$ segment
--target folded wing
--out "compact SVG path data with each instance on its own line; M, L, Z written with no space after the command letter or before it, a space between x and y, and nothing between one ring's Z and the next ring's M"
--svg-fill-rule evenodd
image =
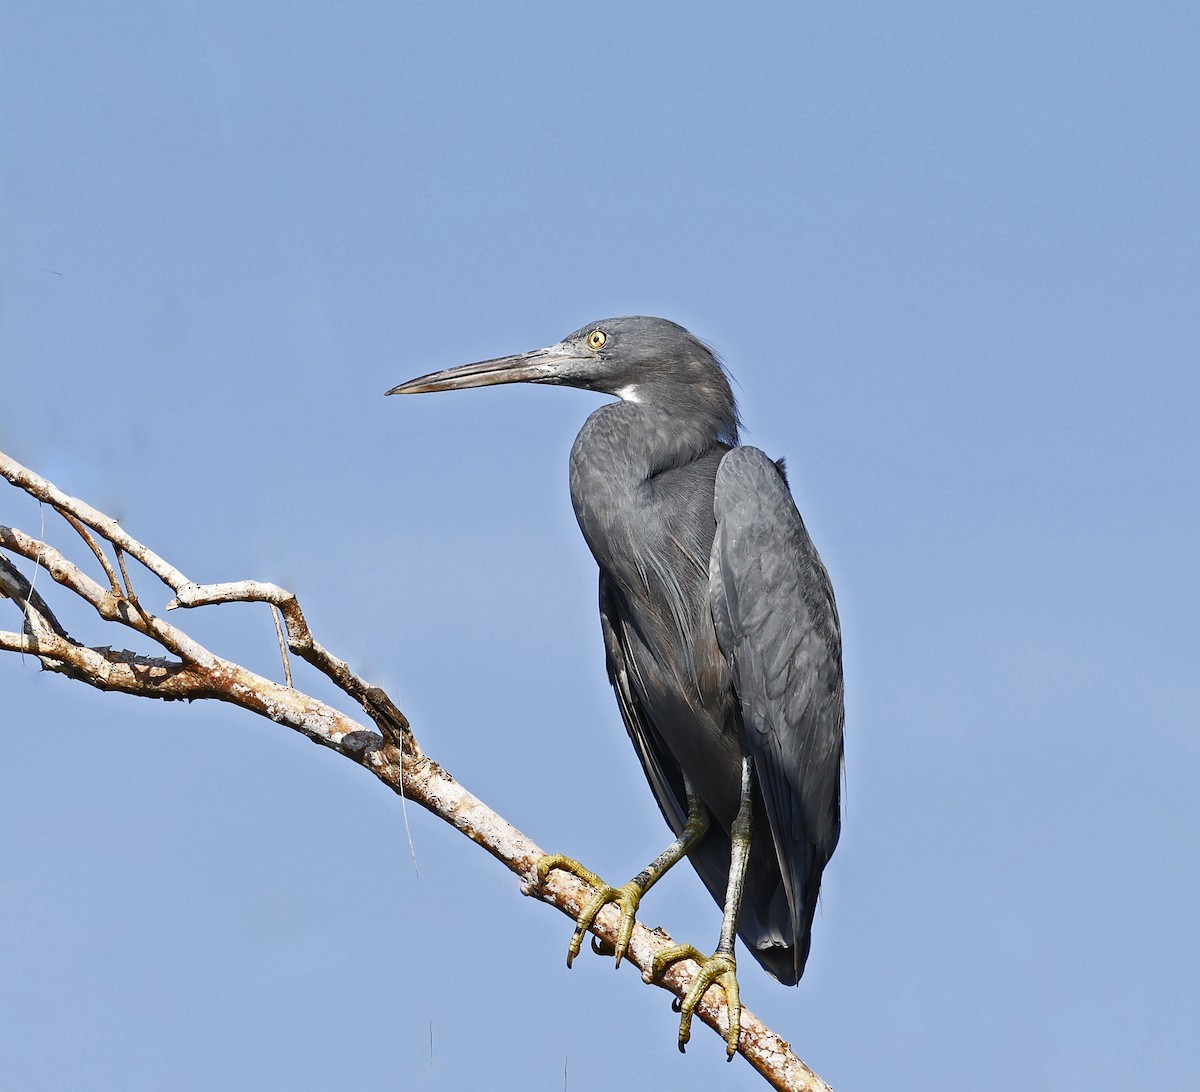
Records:
M730 662L742 714L745 747L752 757L774 846L752 845L751 858L774 852L781 881L779 890L756 909L764 929L757 955L780 980L795 983L803 972L822 873L837 844L840 828L840 788L843 753L843 692L840 630L831 584L788 489L782 469L754 447L738 447L726 454L718 470L714 504L717 528L710 565L710 597L719 645Z

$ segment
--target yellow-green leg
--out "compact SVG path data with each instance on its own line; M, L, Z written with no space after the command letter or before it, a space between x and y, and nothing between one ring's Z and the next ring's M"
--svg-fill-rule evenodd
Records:
M558 854L544 856L537 863L538 882L543 884L552 868L569 872L594 889L595 893L580 913L568 950L567 963L569 968L581 949L584 937L602 908L609 903L615 903L620 908L621 918L615 945L615 965L619 966L627 951L641 898L662 876L697 844L707 831L710 819L707 810L687 784L688 812L684 832L639 874L619 888L613 888L574 859Z
M752 762L747 755L742 760L741 796L737 815L731 829L731 859L720 941L714 955L706 957L690 944L671 946L656 953L646 980L654 979L668 964L684 959L693 959L701 966L681 1004L681 1016L678 1040L679 1050L683 1052L689 1039L694 1011L708 988L715 983L721 986L726 995L729 1024L726 1036L727 1060L731 1060L737 1049L740 1033L740 993L737 980L734 947L751 839L752 791Z

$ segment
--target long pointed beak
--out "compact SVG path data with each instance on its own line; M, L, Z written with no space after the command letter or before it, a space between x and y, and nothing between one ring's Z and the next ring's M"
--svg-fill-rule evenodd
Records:
M549 347L511 356L482 361L425 375L401 384L386 392L387 395L429 393L519 382L545 383L562 382L564 366L586 359L572 348L560 343Z

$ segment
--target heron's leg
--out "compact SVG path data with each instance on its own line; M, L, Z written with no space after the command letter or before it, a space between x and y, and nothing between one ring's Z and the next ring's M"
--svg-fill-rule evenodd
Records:
M678 945L665 948L656 953L646 978L648 982L671 963L683 959L694 959L701 967L680 1006L681 1017L678 1042L681 1053L690 1038L690 1028L695 1008L710 985L718 983L726 994L729 1026L726 1034L727 1060L736 1053L740 1032L740 997L737 979L734 945L744 888L745 875L751 843L752 795L752 763L749 756L742 756L740 808L731 829L732 850L720 941L714 955L706 957L691 945Z
M684 831L639 874L620 888L613 888L574 859L558 854L544 856L537 862L538 883L543 883L552 868L567 871L595 889L596 893L584 907L577 920L577 925L568 950L567 963L569 968L580 950L584 936L603 907L610 902L617 904L621 912L621 920L614 948L617 966L626 954L640 900L655 883L696 845L708 830L710 814L685 780L688 811Z

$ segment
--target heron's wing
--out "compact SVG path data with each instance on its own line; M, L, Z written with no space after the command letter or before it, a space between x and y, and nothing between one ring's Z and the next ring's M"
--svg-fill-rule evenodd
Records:
M779 863L795 945L795 977L803 970L822 871L836 845L840 829L840 785L843 748L843 695L840 628L830 581L790 494L782 470L758 449L743 446L729 451L718 469L714 505L717 528L710 565L710 594L718 641L731 665L742 714L746 747L753 759Z
M607 670L627 730L651 788L668 824L677 835L681 833L686 822L686 795L681 771L659 739L643 709L637 695L633 675L637 670L636 657L631 654L625 616L620 606L619 595L602 568L599 585L599 602L602 630L607 656Z

